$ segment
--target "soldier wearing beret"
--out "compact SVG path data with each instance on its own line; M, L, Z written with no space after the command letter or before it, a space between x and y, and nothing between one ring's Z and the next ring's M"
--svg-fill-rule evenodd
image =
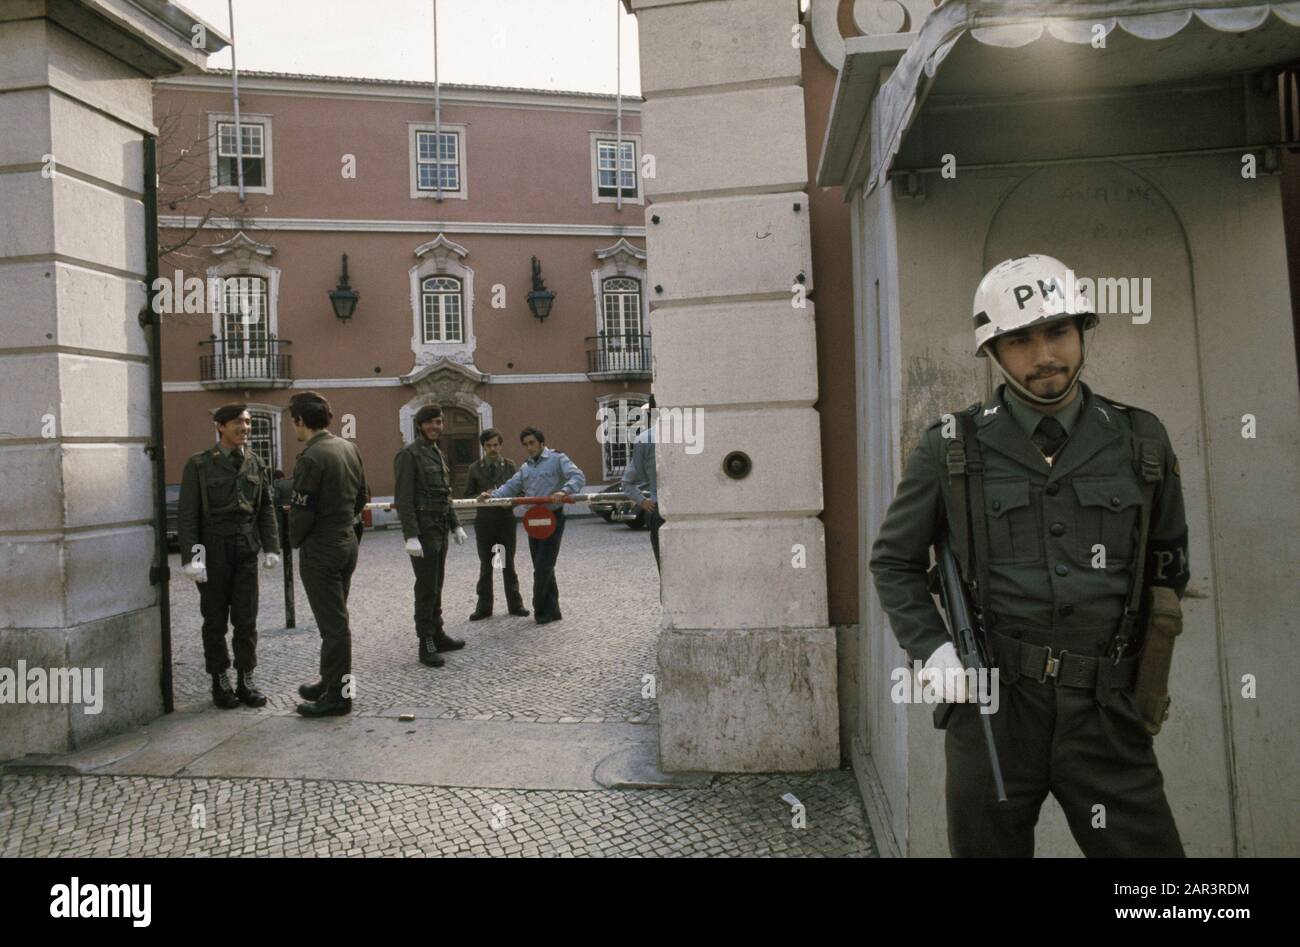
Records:
M944 684L946 783L949 843L954 856L1032 856L1040 807L1049 792L1059 801L1075 840L1087 856L1182 856L1183 850L1151 739L1160 722L1147 719L1137 681L1150 634L1148 601L1177 602L1188 582L1187 531L1178 465L1166 430L1154 415L1096 394L1081 381L1086 331L1098 322L1090 300L1065 298L1074 281L1063 263L1048 256L1032 255L1002 262L985 276L974 296L975 354L992 359L1006 380L988 401L948 415L927 430L909 460L872 551L870 565L882 605L901 646ZM976 703L970 701L962 666L926 583L931 549L946 532L951 538L999 687L990 717L1007 798L999 802Z
M289 520L290 541L299 551L300 575L321 636L320 681L300 686L299 693L308 702L298 706L297 713L311 717L348 714L351 709L351 637L347 602L358 553L358 540L353 521L370 497L359 452L350 441L334 436L326 428L332 416L328 402L316 392L303 392L292 397L289 408L297 439L306 444L295 463Z
M418 642L418 659L427 666L441 667L445 662L440 653L463 649L465 642L445 634L441 600L449 533L459 546L467 538L452 505L450 469L436 442L442 433L444 422L441 407L433 402L419 408L414 417L415 437L395 455L395 501L405 541L405 547L415 574L415 600L414 621Z
M251 417L244 403L223 404L212 414L219 440L215 446L190 456L184 468L178 505L178 541L184 574L198 585L203 622L202 635L206 671L212 676L212 699L219 708L233 708L241 703L260 708L267 700L255 684L258 596L257 560L260 551L265 569L278 566L280 548L271 486L265 465L247 445ZM226 641L227 623L231 626L237 685L232 687L228 676L231 660Z

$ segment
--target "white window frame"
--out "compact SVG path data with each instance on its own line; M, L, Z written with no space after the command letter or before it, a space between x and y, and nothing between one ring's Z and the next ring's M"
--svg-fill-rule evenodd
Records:
M462 262L469 252L465 247L449 240L441 233L434 239L415 249L418 262L408 270L412 327L411 346L416 366L432 364L443 358L466 364L472 364L476 343L474 331L474 271ZM462 323L463 340L459 342L424 342L423 282L427 277L450 276L461 281Z
M424 275L420 281L421 323L421 337L423 345L463 345L465 336L464 299L464 282L454 275L446 273ZM445 337L441 339L429 339L428 313L425 309L429 293L424 284L430 280L447 280L454 281L458 288L454 294L460 304L459 323L460 339L450 340ZM436 291L438 295L453 295L446 290ZM446 325L445 311L444 310L442 324L439 328L445 329Z
M277 405L248 403L247 408L251 416L259 414L267 416L270 420L272 447L272 464L268 470L268 474L277 469L283 470L283 431L282 424L284 408ZM250 443L251 441L251 424L250 426Z
M440 127L430 122L408 122L408 157L410 198L415 199L438 199L438 189L419 189L417 132L435 132ZM464 123L453 123L443 122L440 126L442 133L458 135L458 172L460 186L458 190L442 190L442 198L467 200L469 196L467 171L468 159L468 125Z
M273 194L273 137L272 116L265 114L250 113L246 114L241 112L240 125L258 124L263 127L263 140L264 184L259 186L245 186L245 193ZM239 189L237 182L227 185L220 185L218 171L218 151L219 145L218 126L222 124L232 124L236 121L233 113L208 112L208 128L210 184L208 189L215 193L237 193Z
M614 443L612 439L603 444L597 443L601 450L602 480L609 481L622 478L627 462L631 459L632 443L626 437L621 444ZM630 415L634 403L644 407L648 402L650 394L632 391L623 391L597 397L598 410L608 407L617 412L618 401L628 401L628 411ZM617 447L626 451L624 466L616 468L611 466L611 450Z
M617 142L618 137L614 131L600 130L591 130L589 135L591 190L593 203L617 203L617 197L612 195L607 197L599 194L598 142L603 141ZM625 204L644 205L645 182L640 173L640 164L642 157L641 134L637 133L623 132L622 139L624 144L633 143L633 172L636 182L636 193L634 197L625 192L622 199Z

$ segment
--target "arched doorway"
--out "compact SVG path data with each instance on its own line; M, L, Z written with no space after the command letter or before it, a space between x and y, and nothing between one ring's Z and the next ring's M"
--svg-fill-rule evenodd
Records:
M443 405L444 431L438 443L451 469L454 499L464 497L468 468L478 456L477 444L479 428L477 415L462 408Z

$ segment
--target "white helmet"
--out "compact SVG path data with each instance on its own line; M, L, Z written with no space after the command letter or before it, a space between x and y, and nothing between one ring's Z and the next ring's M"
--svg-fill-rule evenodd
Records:
M1050 399L1034 395L1012 378L997 360L989 343L999 335L1035 324L1045 324L1080 317L1080 332L1098 324L1094 304L1077 287L1072 271L1056 258L1040 254L1031 254L1001 262L985 275L975 293L973 312L977 356L991 356L1011 386L1025 399L1038 404L1057 403L1070 395L1082 370L1082 365L1063 393Z

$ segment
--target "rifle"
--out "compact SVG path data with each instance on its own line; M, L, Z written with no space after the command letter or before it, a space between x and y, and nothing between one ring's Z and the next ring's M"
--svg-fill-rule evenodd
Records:
M966 589L960 577L959 567L951 546L949 536L945 531L936 544L936 551L939 594L953 643L964 669L976 671L975 680L988 679L979 673L987 668L986 661L981 652L975 623L972 617ZM979 714L992 770L998 801L1006 802L1007 798L989 715L982 712Z

